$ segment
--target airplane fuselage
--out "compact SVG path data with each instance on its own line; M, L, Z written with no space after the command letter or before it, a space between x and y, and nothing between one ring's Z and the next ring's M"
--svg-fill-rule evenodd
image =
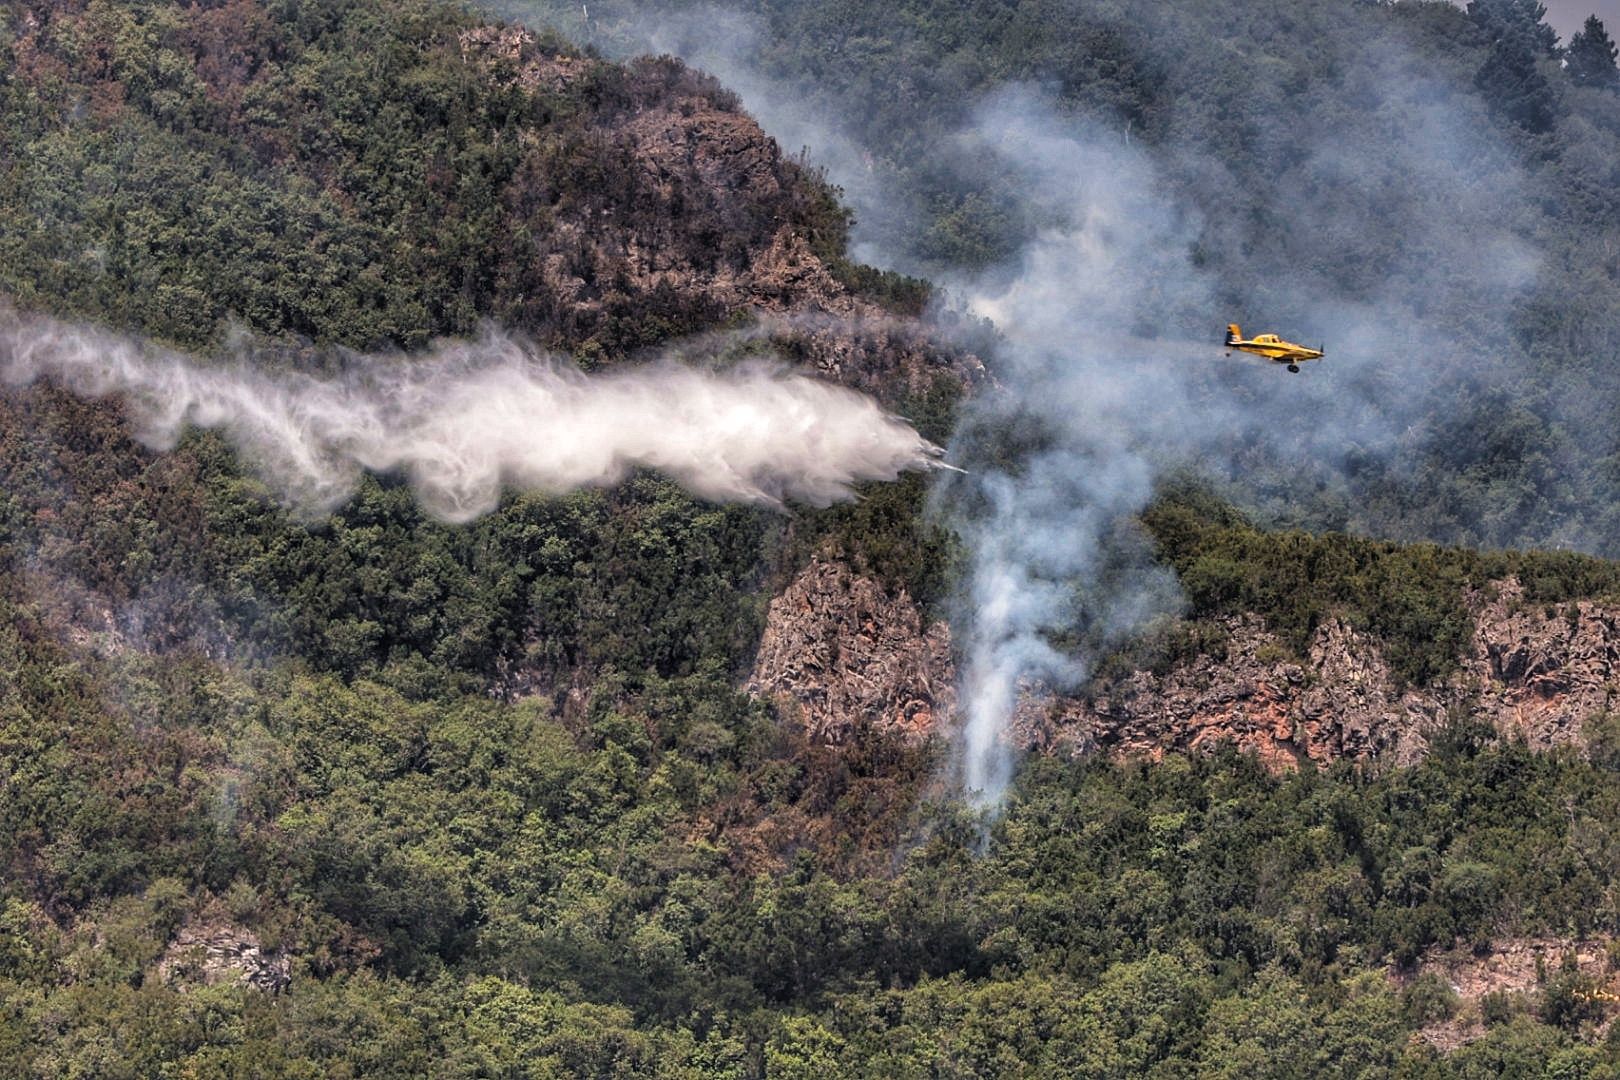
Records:
M1319 359L1326 355L1324 350L1311 348L1286 341L1274 334L1263 334L1250 338L1243 338L1237 324L1229 324L1224 344L1227 349L1247 352L1278 363L1286 364L1294 372L1300 362Z

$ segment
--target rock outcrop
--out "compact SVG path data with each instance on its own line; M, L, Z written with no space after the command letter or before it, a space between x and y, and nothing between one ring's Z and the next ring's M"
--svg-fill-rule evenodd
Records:
M955 705L949 631L943 621L924 626L919 608L903 590L891 595L874 579L854 574L845 563L817 557L770 606L766 630L748 686L750 692L777 701L786 712L797 713L812 738L832 744L843 743L857 725L910 739L925 738L952 712Z
M915 320L899 320L854 294L836 278L808 241L815 183L802 162L787 156L719 83L668 58L636 60L622 67L584 57L554 54L531 31L483 25L460 36L461 56L496 83L516 83L528 90L566 96L589 84L593 101L606 95L614 104L593 106L589 129L576 134L571 155L531 137L530 157L507 204L535 246L503 271L526 297L510 315L527 328L556 328L561 340L574 341L623 316L653 310L674 321L710 326L742 310L764 317L770 334L800 361L829 377L889 399L901 389L920 394L941 371L968 385L985 377L980 359L943 343ZM557 189L557 170L600 170L604 183L587 194Z
M1410 763L1425 753L1428 736L1452 714L1478 717L1540 749L1580 742L1586 720L1610 707L1620 670L1620 611L1589 600L1554 606L1528 604L1518 581L1507 580L1475 592L1468 601L1475 628L1469 651L1455 674L1436 687L1399 687L1375 640L1335 618L1318 627L1302 665L1253 617L1227 622L1228 649L1224 657L1203 656L1162 676L1138 671L1081 699L1059 700L1024 723L1021 736L1032 745L1095 747L1126 755L1157 757L1170 750L1200 750L1228 740L1275 766L1346 759Z
M1099 749L1125 756L1161 757L1169 751L1207 751L1227 741L1278 768L1350 758L1413 761L1425 750L1424 733L1445 717L1445 695L1399 690L1375 643L1335 618L1322 625L1311 642L1307 663L1299 664L1257 618L1227 620L1225 656L1202 655L1162 676L1143 671L1098 687L1087 697L1053 699L1044 710L1024 710L1015 729L1025 744L1059 750Z
M1483 951L1430 949L1411 971L1391 970L1391 981L1404 988L1423 975L1437 975L1457 998L1452 1016L1426 1024L1418 1034L1442 1052L1450 1052L1487 1034L1484 1007L1488 994L1517 996L1534 1005L1541 996L1549 975L1564 972L1577 975L1591 1011L1602 1017L1598 1030L1606 1032L1620 1008L1620 976L1615 969L1615 942L1609 937L1579 939L1541 938L1507 938L1491 941Z
M1620 609L1588 600L1555 605L1529 604L1519 583L1509 579L1476 596L1471 604L1477 627L1465 670L1482 692L1477 709L1493 718L1500 728L1517 734L1539 748L1578 741L1585 720L1612 707L1620 680Z
M556 53L528 29L485 25L461 34L460 55L489 79L574 103L558 110L579 115L560 143L529 136L530 160L523 165L507 205L536 245L507 270L522 287L524 324L561 328L564 338L577 338L606 320L648 307L709 325L740 309L812 311L846 317L862 307L830 273L802 235L812 199L806 175L715 80L670 58L642 58L623 65ZM601 182L584 191L557 182L562 174L598 176Z
M271 992L283 991L291 982L291 960L280 952L264 952L257 936L245 928L227 924L210 923L183 927L159 961L158 971L161 981L178 985L207 985L230 984Z
M1528 603L1518 582L1508 580L1477 591L1467 600L1476 625L1469 652L1451 678L1433 687L1401 687L1374 639L1335 617L1318 627L1302 662L1254 616L1226 620L1224 655L1203 654L1162 674L1145 671L1091 686L1083 696L1026 693L1011 724L1011 736L1025 748L1052 753L1098 752L1156 759L1170 752L1203 752L1228 742L1279 769L1342 759L1412 764L1426 752L1429 736L1452 716L1476 716L1538 748L1580 743L1587 719L1611 707L1620 676L1620 610L1587 600L1553 607ZM770 606L765 637L749 686L753 692L794 705L812 737L836 744L862 723L922 739L952 719L955 671L945 624L924 626L915 605L834 561L818 558Z

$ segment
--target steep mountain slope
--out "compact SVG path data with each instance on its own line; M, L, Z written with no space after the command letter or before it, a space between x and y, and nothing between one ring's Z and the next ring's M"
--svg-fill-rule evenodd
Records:
M548 49L520 31L480 32L469 18L429 6L385 16L372 9L300 9L291 25L252 3L208 8L18 5L10 49L8 188L13 192L3 286L25 304L39 297L192 345L209 343L228 318L259 334L302 334L326 344L418 346L435 334L467 331L493 315L556 343L613 351L716 324L737 306L766 292L783 304L804 298L807 282L789 269L820 211L838 218L812 180L779 153L715 82L667 61L619 67ZM362 39L380 47L361 64L349 44Z
M1408 765L1425 754L1429 738L1464 717L1541 750L1601 738L1620 673L1620 577L1613 563L1547 553L1483 555L1460 550L1404 549L1341 537L1262 533L1225 508L1182 492L1162 499L1146 517L1196 607L1189 619L1167 620L1115 649L1081 696L1055 696L1045 687L1029 685L1012 727L1019 744L1049 752L1162 759L1168 752L1209 752L1226 743L1254 753L1270 767L1321 766L1340 761ZM922 738L949 727L958 677L946 622L924 625L921 612L903 590L889 596L877 582L817 560L772 603L749 689L789 699L811 735L835 744L862 726ZM1250 581L1219 579L1222 570Z
M279 367L341 368L332 346L410 346L493 319L598 366L675 335L772 314L778 320L708 350L742 355L774 342L811 367L905 405L925 405L975 373L977 362L931 344L927 332L896 322L834 280L814 245L837 263L845 218L824 187L776 148L714 82L666 60L626 68L585 59L516 30L485 30L450 8L317 10L98 6L17 8L7 121L4 281L17 302L128 325L196 349L248 331L253 362ZM423 525L406 500L372 489L373 515L348 539L270 513L207 436L162 459L131 451L114 406L78 406L47 393L8 398L6 432L12 524L39 571L59 570L67 591L83 586L163 636L191 632L246 648L290 649L351 673L413 656L444 660L449 670L530 682L601 662L576 628L598 603L578 590L610 592L662 577L578 572L623 542L561 539L553 566L568 579L539 585L548 568L487 554L513 535L511 520L492 522L484 540ZM688 670L711 645L737 665L762 538L782 523L743 511L709 514L688 503L673 512L707 529L711 575L681 582L692 603L655 596L671 638L622 663ZM610 512L601 497L582 497L582 512L562 532L625 529L634 514ZM170 517L204 524L181 531L155 529L146 507L161 498ZM371 528L393 537L386 554L354 541ZM361 588L354 559L389 567ZM78 62L79 42L103 42L95 62ZM378 45L363 63L352 54L361 41ZM452 594L477 610L445 610ZM381 606L388 593L417 600Z
M916 475L824 512L711 506L653 475L565 496L508 495L491 515L456 528L426 518L398 477L368 477L353 500L316 522L290 515L217 436L195 432L162 454L133 440L123 405L37 384L0 391L0 1071L17 1076L374 1076L1215 1075L1262 1060L1287 1073L1491 1074L1535 1054L1596 1076L1616 1058L1598 1034L1611 974L1580 967L1489 1013L1485 1035L1447 1059L1412 1034L1468 1011L1422 970L1445 950L1500 938L1612 937L1620 830L1614 734L1601 716L1584 729L1584 753L1496 738L1487 708L1409 723L1400 694L1443 702L1470 676L1530 703L1560 670L1559 735L1606 695L1614 567L1594 560L1477 554L1257 530L1210 500L1170 497L1142 522L1189 597L1188 620L1142 642L1079 626L1062 645L1117 652L1096 700L1061 702L1030 738L1130 745L1158 763L1092 754L1035 756L995 824L975 817L947 789L954 539L923 515L927 484ZM943 439L964 387L984 388L980 329L915 316L928 287L848 260L848 216L814 173L780 151L715 82L667 59L621 65L433 3L92 2L0 6L0 286L21 308L98 321L267 370L341 374L353 349L408 349L492 317L591 368L636 362L680 334L690 359L720 365L764 351L879 396ZM1275 724L1202 724L1209 703L1181 692L1197 679L1264 682L1328 703L1295 722L1325 759L1418 737L1427 751L1404 768L1267 768L1281 743ZM1140 688L1137 706L1103 706L1117 684Z
M1616 555L1612 357L1617 345L1620 95L1574 82L1547 47L1556 40L1538 3L1354 3L979 0L953 4L694 0L603 0L586 8L559 0L487 0L486 9L561 27L613 54L670 50L731 80L774 133L828 163L861 217L857 240L878 261L986 293L1030 270L1054 232L1087 236L1118 280L1140 278L1138 293L1105 308L1106 316L1068 315L1068 341L1133 339L1126 355L1144 361L1159 347L1179 357L1183 341L1215 342L1228 320L1287 331L1331 347L1320 398L1303 379L1272 396L1246 387L1210 426L1156 433L1160 453L1234 478L1234 495L1274 522L1472 545L1550 545ZM1084 223L1112 193L1085 168L1087 161L1145 160L1156 214L1131 216L1092 236ZM1085 279L1084 262L1041 282L1057 306ZM1210 373L1194 395L1209 416L1229 385Z

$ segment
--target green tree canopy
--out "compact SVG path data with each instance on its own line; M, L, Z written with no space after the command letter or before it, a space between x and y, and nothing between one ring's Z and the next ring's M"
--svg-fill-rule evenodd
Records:
M1595 14L1588 17L1582 30L1573 36L1566 54L1568 76L1576 85L1610 89L1620 86L1620 71L1615 60L1620 52L1608 34L1602 22Z

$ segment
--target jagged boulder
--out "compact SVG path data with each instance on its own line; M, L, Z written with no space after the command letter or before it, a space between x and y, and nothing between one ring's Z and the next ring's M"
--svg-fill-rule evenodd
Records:
M1509 578L1475 594L1471 604L1476 626L1471 655L1465 667L1483 692L1479 708L1491 715L1499 727L1522 735L1532 746L1543 747L1578 741L1587 718L1611 708L1620 671L1620 610L1591 600L1549 605L1529 603L1519 582Z
M956 706L948 627L941 621L925 626L919 609L903 589L891 594L874 579L856 574L844 562L818 557L769 606L765 632L748 686L749 692L776 701L799 716L812 738L833 744L843 743L858 725L916 740L925 739Z
M182 928L159 961L158 974L163 982L179 986L230 984L271 992L281 992L291 983L291 960L282 953L264 951L257 936L251 930L225 923L208 923Z
M1451 685L1433 692L1399 687L1376 642L1336 617L1319 627L1308 648L1308 677L1303 685L1297 708L1299 739L1311 760L1323 762L1344 758L1359 760L1378 758L1409 765L1427 750L1426 733L1444 721L1448 708L1461 692Z
M1060 700L1024 729L1026 744L1073 751L1095 748L1125 756L1143 756L1156 760L1171 751L1205 751L1228 741L1278 769L1340 760L1414 762L1427 750L1427 734L1444 721L1449 709L1470 697L1468 677L1428 689L1400 688L1375 641L1336 618L1325 621L1314 634L1302 664L1258 618L1247 616L1225 620L1226 651L1223 656L1202 655L1161 675L1143 671L1095 688L1086 697Z

